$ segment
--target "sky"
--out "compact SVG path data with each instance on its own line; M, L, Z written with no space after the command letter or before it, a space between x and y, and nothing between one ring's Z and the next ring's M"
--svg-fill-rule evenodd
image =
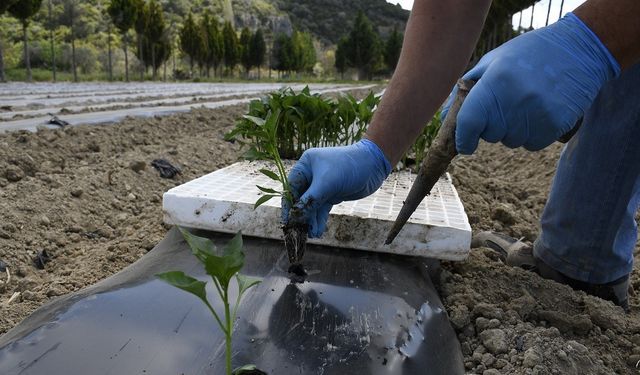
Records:
M537 2L534 8L533 23L534 28L542 27L545 23L549 1L552 1L551 13L550 15L549 24L555 21L559 18L560 6L561 0L544 0ZM564 0L563 15L572 10L585 1L586 0ZM522 26L527 27L531 24L531 7L522 11ZM403 8L411 10L414 0L387 0L387 2L394 4L399 3ZM512 22L516 28L520 19L520 13L514 15Z

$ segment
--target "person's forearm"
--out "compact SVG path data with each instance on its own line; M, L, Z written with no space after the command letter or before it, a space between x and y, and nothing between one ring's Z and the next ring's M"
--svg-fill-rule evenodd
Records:
M396 164L446 98L457 79L465 69L478 39L491 2L490 0L416 0L406 29L402 51L397 68L375 114L366 136L380 147L392 166Z
M579 7L573 12L579 18L593 31L616 59L623 70L639 62L640 62L640 1L636 0L589 0Z

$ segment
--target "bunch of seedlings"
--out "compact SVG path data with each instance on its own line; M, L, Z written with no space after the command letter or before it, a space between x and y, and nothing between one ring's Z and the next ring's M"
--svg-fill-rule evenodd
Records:
M294 274L292 280L297 282L304 281L306 273L302 264L302 258L305 252L308 226L303 220L301 211L296 208L282 159L298 159L306 149L317 147L326 147L352 144L361 139L372 119L380 98L371 92L360 102L350 94L342 95L334 99L324 98L318 94L311 94L309 88L305 87L301 92L297 93L291 88L284 88L258 100L252 101L249 106L249 112L238 121L235 128L224 137L229 141L237 141L249 147L243 156L248 160L269 160L274 163L276 171L261 168L259 172L282 184L282 191L261 186L257 186L264 194L255 203L255 208L275 197L281 197L283 204L291 207L288 223L283 226L285 245L290 263L289 272ZM435 115L403 159L402 166L419 165L422 159L440 127L439 113Z
M305 150L315 147L327 147L353 144L361 139L373 117L381 98L371 92L363 99L359 101L350 94L343 94L334 99L323 98L320 94L311 94L308 86L298 93L289 87L272 93L260 99L251 101L247 115L238 120L234 129L226 135L226 140L239 142L250 146L245 158L251 160L259 159L269 154L268 144L255 133L262 124L255 122L256 118L265 120L270 113L279 112L274 143L281 159L298 160ZM440 114L436 113L403 158L399 169L420 165L422 159L441 126Z
M311 94L309 88L305 88L297 94L292 88L285 88L272 93L262 99L251 101L248 114L239 120L233 130L225 136L227 140L234 140L254 146L256 150L265 153L269 152L262 140L256 137L255 133L259 125L252 119L257 118L266 119L269 114L278 112L277 127L275 144L280 156L284 159L298 159L307 148L321 147L351 144L361 139L380 99L371 93L363 100L359 101L349 94L342 95L335 100L324 98L318 94Z
M228 242L222 252L218 251L212 241L206 238L195 236L186 230L179 228L194 255L203 265L207 274L211 277L219 298L222 302L224 307L223 315L218 313L212 306L207 298L206 287L207 283L199 280L180 271L173 271L157 274L157 277L173 286L196 296L207 306L225 336L225 375L245 375L254 374L259 375L265 373L257 369L255 365L245 365L232 371L231 365L233 324L235 321L240 301L247 290L260 283L259 279L246 276L239 273L243 267L245 255L242 251L243 244L241 232L237 234L232 240ZM238 290L235 303L230 302L229 288L231 281L236 278Z

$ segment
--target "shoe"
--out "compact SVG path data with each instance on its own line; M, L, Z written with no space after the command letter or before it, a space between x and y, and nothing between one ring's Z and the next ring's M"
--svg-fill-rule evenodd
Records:
M621 307L627 312L629 312L628 300L629 278L628 274L614 281L604 284L593 284L571 278L555 270L540 259L535 257L533 253L533 247L517 239L496 232L484 231L473 236L471 244L471 248L482 247L487 247L497 252L501 258L508 266L519 267L538 274L543 278L553 280L560 283L568 285L574 289L583 291L587 293L603 299L608 300Z

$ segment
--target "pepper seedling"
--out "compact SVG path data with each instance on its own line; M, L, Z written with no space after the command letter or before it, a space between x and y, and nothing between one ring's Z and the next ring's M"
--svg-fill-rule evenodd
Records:
M243 244L241 232L237 234L234 238L227 243L220 255L212 241L208 239L194 235L182 228L178 228L187 242L193 254L203 265L206 272L212 279L219 297L223 303L224 309L224 315L219 314L208 301L206 291L206 283L188 275L181 271L173 271L161 273L155 276L173 286L196 296L206 305L218 324L225 337L225 375L258 374L262 373L253 365L248 365L232 370L231 364L233 323L236 319L237 312L241 299L248 289L260 283L259 279L243 275L239 273L244 265L244 254L242 250ZM233 278L237 280L238 292L235 304L231 305L229 298L229 289L230 283Z
M301 263L306 247L308 226L301 218L301 213L297 208L293 207L296 202L294 201L287 175L278 147L278 131L283 112L279 110L273 112L268 112L264 118L247 115L242 117L252 125L243 128L243 137L255 140L244 157L250 160L262 159L271 160L275 165L277 172L264 168L258 171L271 179L279 182L282 186L282 191L258 185L257 188L264 193L255 203L254 209L275 197L281 197L284 205L291 207L288 221L283 227L285 245L290 263L289 272L296 275L295 281L303 281L306 274Z

